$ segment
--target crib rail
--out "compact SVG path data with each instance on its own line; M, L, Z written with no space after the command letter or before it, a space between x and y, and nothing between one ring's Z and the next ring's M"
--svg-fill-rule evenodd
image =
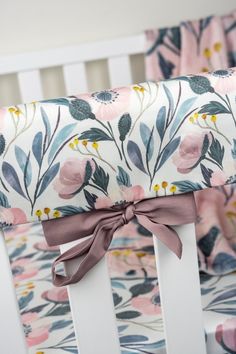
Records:
M144 34L136 36L92 43L87 43L63 48L59 48L29 53L7 56L0 58L0 75L16 73L17 74L21 97L22 102L28 102L34 100L39 100L44 98L40 72L41 69L50 68L58 66L62 66L66 92L69 95L88 91L88 83L85 63L96 60L108 59L108 68L111 86L118 86L132 83L132 77L130 65L130 56L136 54L143 53L145 49L144 42Z

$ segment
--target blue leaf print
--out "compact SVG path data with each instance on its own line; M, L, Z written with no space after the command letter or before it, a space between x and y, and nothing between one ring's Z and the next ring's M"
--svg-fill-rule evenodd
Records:
M215 272L220 274L228 272L235 270L236 266L236 257L235 257L224 252L221 252L217 254L217 255L214 259L213 264L212 262L212 267ZM236 294L235 295L236 297Z
M76 125L76 123L72 123L62 128L57 134L52 144L49 154L48 159L48 163L50 164L53 158L57 151L60 147L69 137L69 136L73 130Z
M4 193L0 191L0 206L7 208L10 208L10 205L7 198Z
M184 181L179 181L173 182L171 183L177 186L180 192L185 193L194 191L203 189L202 188L202 187L199 183L193 182L189 180L182 180Z
M136 167L140 170L145 173L147 173L144 166L142 158L141 152L138 146L135 142L131 141L129 141L127 147L127 151L130 159Z
M174 100L170 90L169 89L167 85L166 87L163 83L163 87L165 91L166 95L168 99L169 107L170 114L171 116L174 110Z
M163 106L162 106L159 111L157 115L156 122L156 127L161 140L163 139L165 131L166 112L166 108Z
M170 130L170 138L173 136L176 130L183 119L196 100L197 97L193 97L184 101L179 108L177 112Z
M18 301L18 305L20 309L21 310L22 310L29 304L32 299L33 299L34 295L33 291L31 291L25 296L20 297L20 299Z
M12 260L15 258L21 256L24 251L25 251L27 246L26 246L25 242L24 244L20 246L15 248L11 254L9 256L10 260L14 261Z
M236 139L233 139L233 148L231 150L232 157L235 161L236 157Z
M22 171L23 172L27 188L30 184L32 179L32 169L31 164L29 160L29 156L27 156L23 150L18 146L15 146L15 154L18 164Z
M17 174L15 170L8 162L4 161L2 165L2 172L4 177L11 187L19 194L23 197L27 199L23 191Z
M40 167L42 160L41 162L42 156L42 143L43 137L42 132L38 132L35 136L33 140L32 147L32 151L37 162Z
M48 116L42 106L41 108L41 113L43 121L45 128L46 136L46 140L49 141L51 137L51 127Z
M120 166L118 166L118 174L116 178L119 185L128 187L132 187L131 186L130 178L127 172Z
M230 290L225 292L218 296L210 302L208 306L209 306L216 303L222 302L224 301L232 298L233 300L236 296L236 289L232 289Z
M168 144L165 147L163 151L161 159L156 171L161 168L162 165L167 161L177 148L179 145L180 141L180 137L178 137L176 138Z
M153 154L154 148L153 131L151 131L149 127L144 123L141 123L140 126L140 133L143 143L147 150L148 162L151 159Z
M42 100L41 103L50 103L58 105L62 105L69 106L69 100L65 98L56 98L54 99Z
M128 335L120 337L120 343L123 344L134 343L147 341L148 339L148 337L141 335Z
M116 314L116 317L119 319L125 320L126 319L131 319L136 318L142 315L141 314L139 311L127 310L128 311L124 311Z
M64 328L72 324L72 321L70 320L59 320L55 322L54 322L50 328L49 331L52 332L52 331Z
M49 185L54 178L57 174L59 170L60 164L59 162L49 168L45 174L42 181L41 187L37 195L37 197L39 197Z
M122 289L126 289L124 284L121 282L111 279L111 285L112 287Z

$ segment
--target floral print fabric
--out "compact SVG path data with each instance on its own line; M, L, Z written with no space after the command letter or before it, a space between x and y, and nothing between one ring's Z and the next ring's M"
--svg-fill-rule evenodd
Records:
M236 119L235 95L236 91L236 69L232 68L199 75L183 76L171 80L142 84L65 98L61 98L4 108L1 117L2 128L0 136L1 171L0 216L2 226L50 219L146 198L184 193L234 183L235 179L236 139L235 141Z
M222 17L212 16L199 20L182 22L178 27L146 31L146 43L147 47L146 64L146 73L147 79L152 80L168 79L175 76L201 72L209 78L209 74L203 72L211 71L210 81L219 94L225 93L230 89L229 85L230 70L220 69L236 65L236 10L230 14ZM236 244L235 215L236 198L235 185L195 193L195 197L199 216L196 228L198 243L200 269L212 273L225 273L236 268ZM173 158L173 162L177 167L178 172L188 175L191 169L199 159L205 136L204 131L199 130L199 132L191 132L181 142L177 153ZM224 181L224 173L217 171L210 176L211 186L215 186ZM203 111L202 120L194 123L201 127L208 126L207 122L202 124L204 119L208 119ZM210 121L217 126L217 117L213 114ZM217 80L221 74L224 80ZM234 85L234 79L230 82ZM195 119L193 115L193 124Z
M66 288L54 288L51 282L51 266L53 259L59 254L57 249L48 247L45 241L40 223L14 226L5 230L6 242L10 259L13 277L29 354L41 354L78 353ZM148 354L165 354L164 332L161 311L161 307L154 255L152 244L152 235L136 223L131 222L116 232L108 257L116 316L122 354L140 354L144 352ZM222 277L206 275L202 273L200 277L207 352L211 354L236 353L235 338L236 309L235 304L236 296L235 273Z
M236 66L236 10L230 14L223 17L211 16L195 21L184 21L178 26L170 28L156 29L146 31L146 76L147 80L152 80L157 81L181 75L194 74L201 72L213 71L224 68Z

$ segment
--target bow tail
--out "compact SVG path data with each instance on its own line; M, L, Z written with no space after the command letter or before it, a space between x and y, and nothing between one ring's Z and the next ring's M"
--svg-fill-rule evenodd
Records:
M174 229L169 226L157 223L153 221L147 217L143 215L136 215L137 219L142 226L143 226L153 234L163 243L173 252L179 257L177 258L181 258L182 254L182 243L177 233Z
M115 224L107 223L106 221L98 224L96 228L92 237L84 241L73 247L56 258L52 266L52 270L53 284L58 287L63 286L70 284L76 283L83 278L83 276L103 258L107 251L113 238L113 234L118 226L116 222ZM80 257L85 256L82 260L76 270L72 275L63 275L57 273L56 268L60 263L69 261Z

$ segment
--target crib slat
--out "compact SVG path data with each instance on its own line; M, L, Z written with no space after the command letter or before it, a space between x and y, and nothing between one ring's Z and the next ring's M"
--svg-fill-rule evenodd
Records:
M108 59L108 66L110 81L111 87L115 87L129 85L132 83L132 79L130 62L129 57L128 55L124 55L122 56L112 57Z
M113 302L111 287L106 259L104 257L79 283L68 286L68 290L71 309L75 332L78 346L80 354L121 354ZM77 244L81 241L76 241L61 246L61 251L63 252L67 250L73 245ZM76 268L77 260L76 260L67 267L68 274Z
M17 76L18 76L18 80L21 96L22 101L27 103L32 101L39 100L43 99L43 94L40 75L40 71L38 70L33 70L29 71L19 72Z
M0 297L0 352L8 354L13 353L24 354L28 353L22 324L21 322L17 300L15 290L13 283L12 275L8 256L2 231L0 231L0 282L1 286Z
M66 90L67 95L71 95L88 91L87 77L86 72L85 63L81 62L80 63L76 63L64 65L63 67L63 71Z
M153 238L157 264L157 271L158 275L163 317L165 331L166 345L168 354L175 354L179 353L184 354L206 354L206 349L204 335L199 278L195 230L194 224L179 226L175 228L179 235L183 244L183 253L181 261L163 244L154 236Z

